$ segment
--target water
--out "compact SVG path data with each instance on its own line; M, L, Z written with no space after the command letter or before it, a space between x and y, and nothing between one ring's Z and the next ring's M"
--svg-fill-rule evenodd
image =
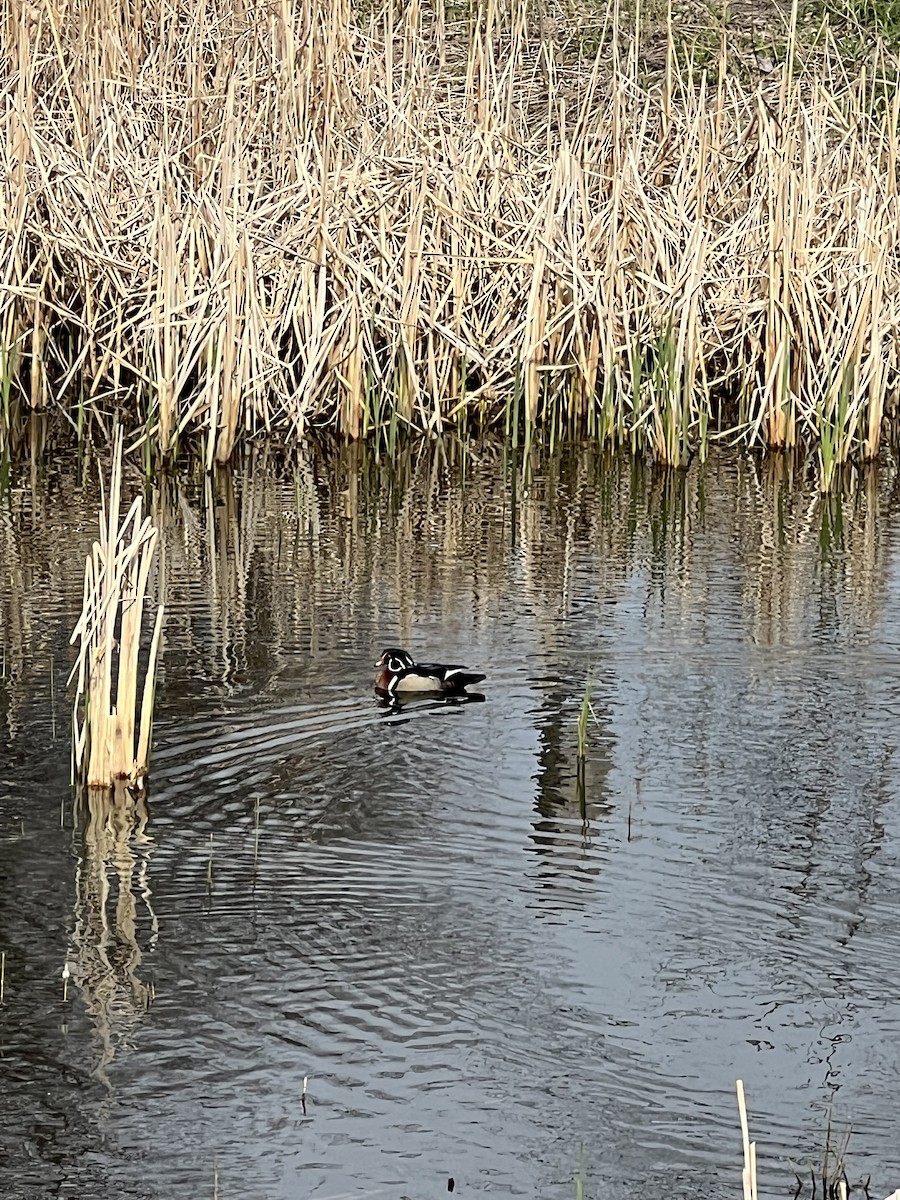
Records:
M188 479L152 495L163 542L158 587L168 606L150 799L117 812L74 813L68 779L67 637L80 606L81 566L96 521L97 483L73 464L15 471L0 510L0 946L7 954L0 1024L0 1195L183 1200L363 1196L427 1198L457 1194L571 1199L580 1178L586 1197L739 1196L741 1149L733 1081L745 1079L765 1194L791 1195L793 1166L821 1160L830 1105L839 1130L853 1122L847 1169L879 1198L900 1184L895 1096L899 1057L900 778L896 761L900 667L900 528L894 474L884 466L851 500L823 502L784 466L722 453L701 469L668 479L584 452L540 462L517 485L501 450L431 446L387 468L357 448L281 464L263 454L211 485ZM371 691L373 659L389 644L485 670L484 704L378 707ZM576 784L576 719L588 676L594 683L583 801Z

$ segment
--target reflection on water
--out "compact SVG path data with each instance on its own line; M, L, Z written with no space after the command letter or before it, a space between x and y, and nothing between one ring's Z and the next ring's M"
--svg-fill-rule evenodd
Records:
M87 790L80 800L75 816L83 833L82 849L76 866L74 918L66 964L96 1031L101 1053L93 1071L110 1087L107 1071L119 1044L127 1042L152 999L153 987L138 976L143 957L138 941L138 907L145 909L150 929L148 943L152 949L158 935L158 923L152 907L149 880L149 862L154 843L147 830L149 816L143 792L134 792L120 782L111 798L106 791Z
M7 951L6 1005L0 1012L0 1194L112 1197L444 1195L451 1175L460 1193L571 1198L582 1160L588 1196L739 1194L740 1154L732 1081L746 1079L763 1178L786 1195L793 1161L820 1155L829 1103L855 1126L850 1172L889 1192L896 1134L892 1106L900 1022L891 984L900 963L893 926L900 893L896 741L900 560L895 473L884 465L843 496L822 500L787 458L758 461L725 452L686 473L661 474L586 450L515 464L502 447L443 443L411 447L388 465L360 446L284 460L263 449L233 473L162 480L149 497L162 542L156 588L168 606L151 793L72 805L68 789L67 635L80 605L81 555L90 544L98 499L95 470L34 462L12 472L0 509L0 943ZM465 704L431 697L386 707L373 693L373 658L387 644L404 644L424 659L472 662L488 676ZM588 679L593 694L583 771L578 764L577 719Z

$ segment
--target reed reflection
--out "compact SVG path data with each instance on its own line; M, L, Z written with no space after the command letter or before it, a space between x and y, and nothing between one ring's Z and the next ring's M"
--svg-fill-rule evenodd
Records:
M66 962L85 1009L92 1021L99 1044L99 1056L92 1073L109 1087L107 1071L120 1047L126 1044L153 1000L154 984L141 973L146 951L155 945L159 930L150 887L150 864L155 844L148 830L149 816L146 793L118 785L112 794L104 790L86 790L75 812L82 826L82 849L75 872L74 922Z
M267 447L251 448L237 467L205 475L195 467L176 477L160 476L151 493L154 520L161 532L159 596L168 606L166 641L191 668L185 673L163 656L170 705L208 692L225 697L252 691L265 711L267 694L316 705L307 664L346 660L348 673L389 635L402 644L439 633L451 650L480 631L512 662L556 663L556 678L530 677L537 742L535 839L544 857L565 838L549 826L581 819L573 748L574 710L586 676L623 637L618 615L626 597L641 599L645 619L654 607L666 609L670 634L681 621L695 653L713 637L708 624L724 602L734 606L754 643L778 648L810 620L824 641L844 627L862 637L885 613L887 521L897 507L894 467L884 463L845 480L845 491L824 499L808 484L815 475L789 456L749 457L724 452L683 472L658 471L589 446L517 457L501 443L446 440L402 445L388 464L369 445L327 445L284 456ZM77 607L80 565L72 544L87 544L98 498L95 470L47 472L42 456L50 449L45 428L36 426L33 455L15 466L0 512L0 707L10 740L21 730L38 678L46 685L59 634ZM603 817L614 735L598 730L586 775L583 808L590 828ZM512 611L520 611L517 628L504 624L502 646L492 633ZM132 465L130 488L146 486Z
M531 821L530 847L540 859L537 874L539 897L558 905L562 894L583 903L585 886L600 875L608 846L606 828L615 807L611 799L608 777L612 764L612 732L600 722L587 735L588 745L583 756L576 750L576 721L578 711L565 693L545 698L536 716L539 740L538 765L534 811Z
M212 634L222 682L235 681L245 668L249 631L253 629L257 665L278 673L285 645L301 644L315 655L365 607L372 613L389 606L399 640L411 640L418 610L458 604L459 591L469 586L477 619L492 620L509 588L524 588L556 606L537 615L566 617L585 599L602 606L633 575L648 573L648 600L698 599L695 545L697 537L726 537L733 552L734 577L759 640L772 641L810 593L809 560L794 551L820 538L823 583L841 590L840 603L863 625L873 621L884 564L883 539L876 530L879 515L896 506L888 471L875 468L858 477L851 493L823 498L805 488L798 468L782 455L763 460L729 455L685 472L658 471L587 448L555 457L530 455L514 506L510 479L518 468L498 445L472 448L452 441L402 447L390 464L380 463L367 445L321 447L284 460L265 449L251 452L237 471L221 469L201 487L158 491L154 519L167 536L168 559L163 578L181 590L189 579L191 607L184 606L177 641ZM180 593L161 597L177 607Z

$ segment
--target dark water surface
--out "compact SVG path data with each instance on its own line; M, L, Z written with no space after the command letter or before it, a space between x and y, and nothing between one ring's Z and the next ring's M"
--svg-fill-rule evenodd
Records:
M452 1175L457 1194L555 1198L622 1198L739 1196L741 1151L733 1081L745 1079L765 1194L790 1195L793 1164L821 1160L829 1104L840 1127L852 1122L850 1181L871 1175L873 1198L900 1186L900 769L900 529L893 474L884 467L854 498L828 504L787 478L785 466L725 455L668 480L585 452L539 463L517 487L500 451L433 446L387 470L358 449L279 466L261 455L232 476L168 487L152 501L163 539L158 587L168 606L150 799L118 813L74 813L68 779L67 638L80 604L82 566L96 522L96 469L81 481L75 465L16 470L0 505L0 945L7 955L0 1023L0 1196L162 1200L445 1196ZM392 715L371 696L373 658L388 644L485 670L484 703L450 707L421 702ZM576 784L576 718L588 675L594 703L583 803Z

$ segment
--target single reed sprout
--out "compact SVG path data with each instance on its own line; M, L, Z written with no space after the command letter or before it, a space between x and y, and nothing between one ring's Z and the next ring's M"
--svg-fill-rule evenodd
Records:
M51 737L55 742L57 733L56 726L55 693L55 685L54 658L51 654L49 661L50 694L51 706Z
M576 761L576 793L580 809L582 820L585 824L585 834L587 832L586 765L588 720L593 714L591 703L592 682L588 677L585 687L577 723L577 735L578 749Z
M582 1143L579 1149L579 1163L578 1170L575 1181L575 1192L576 1200L584 1200L585 1167L584 1158L584 1144Z
M737 1099L741 1125L743 1149L743 1169L742 1174L743 1200L758 1200L756 1166L756 1143L749 1140L749 1129L743 1081L739 1079L736 1083Z
M111 788L116 780L141 781L148 771L156 672L165 607L158 607L146 664L140 707L138 701L140 643L148 582L158 535L149 516L144 516L141 496L136 497L120 523L123 436L120 429L116 435L108 501L101 499L100 535L86 561L82 612L70 640L79 644L78 658L69 679L77 678L73 717L73 767L76 778L93 788Z
M593 713L591 702L592 686L592 681L588 678L580 707L577 725L578 753L577 758L582 765L585 761L587 752L587 731L589 718Z

